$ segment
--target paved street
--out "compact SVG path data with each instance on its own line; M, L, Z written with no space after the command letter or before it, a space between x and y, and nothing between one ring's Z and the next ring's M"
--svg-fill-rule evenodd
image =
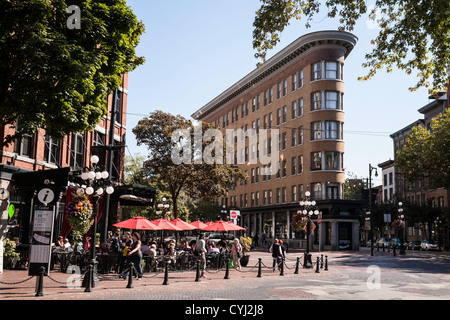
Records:
M441 252L429 252L407 251L405 256L393 256L392 252L375 251L371 258L369 248L363 248L358 252L324 252L328 257L328 272L321 267L318 274L315 269L299 269L299 274L294 274L297 257L302 257L304 253L291 251L287 254L286 265L283 277L278 270L272 273L272 261L269 253L258 250L250 252L251 256L249 265L240 271L230 270L229 279L224 279L225 270L207 272L207 277L199 282L195 281L195 270L183 272L169 273L168 285L163 285L164 273L146 273L142 281L133 280L133 288L126 288L128 282L111 275L101 277L100 285L87 293L74 282L67 284L71 279L79 279L78 275L65 274L56 271L44 278L43 297L35 297L36 277L24 282L28 278L27 271L12 271L6 270L0 276L0 300L229 300L390 300L394 299L405 300L429 299L438 300L450 300L450 254ZM258 278L258 258L262 259L262 276ZM314 264L319 253L312 252Z

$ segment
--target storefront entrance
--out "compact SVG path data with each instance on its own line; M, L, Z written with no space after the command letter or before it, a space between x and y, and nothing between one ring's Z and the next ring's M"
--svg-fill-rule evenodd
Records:
M338 249L341 250L352 250L352 223L350 222L339 222L338 225L338 237L339 235L338 244Z

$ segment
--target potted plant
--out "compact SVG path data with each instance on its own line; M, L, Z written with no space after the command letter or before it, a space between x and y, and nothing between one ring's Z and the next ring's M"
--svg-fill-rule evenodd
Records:
M5 269L12 269L14 268L16 263L20 260L20 254L15 252L16 246L16 245L15 241L8 239L10 238L5 238L3 242L3 250L4 248L3 256L3 260L5 267Z
M243 267L247 266L249 261L250 255L247 254L250 250L252 242L252 239L249 237L240 237L240 240L243 251L243 255L240 260L240 263Z

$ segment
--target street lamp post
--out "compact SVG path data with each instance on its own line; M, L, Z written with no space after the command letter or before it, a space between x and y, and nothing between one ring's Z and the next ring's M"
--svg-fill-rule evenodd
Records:
M371 249L371 256L373 256L374 248L373 229L373 222L372 203L372 199L371 201L372 193L372 187L371 189L372 180L371 182L372 171L375 170L375 177L378 177L377 168L370 165L369 163L369 193L368 198L369 202L370 222L370 229Z
M402 202L399 202L398 205L399 206L398 211L398 219L402 220L403 222L403 229L404 227L405 231L399 231L401 232L400 243L400 247L399 254L403 255L406 253L405 248L404 242L406 241L406 233L404 236L404 232L406 232L406 225L404 219L402 204Z
M109 178L109 174L103 166L98 166L99 157L95 155L90 158L92 166L89 168L84 168L80 176L84 183L81 187L77 189L77 194L86 194L94 199L94 222L92 227L92 231L90 249L90 261L93 267L92 271L93 275L92 280L93 280L92 287L96 287L98 282L96 252L96 242L97 222L99 210L99 199L105 192L109 195L115 191Z
M306 248L306 252L304 256L304 260L303 267L306 268L312 268L312 259L309 248L310 246L309 235L311 231L311 219L312 215L319 215L319 211L316 205L315 201L310 199L310 192L306 190L305 195L305 199L302 199L299 203L300 207L297 213L302 214L307 218L307 235Z

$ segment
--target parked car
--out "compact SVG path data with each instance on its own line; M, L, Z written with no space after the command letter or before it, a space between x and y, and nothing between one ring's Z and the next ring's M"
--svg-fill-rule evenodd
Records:
M236 236L232 234L228 233L212 233L206 236L207 242L208 243L213 242L216 244L221 240L224 235L229 245L233 243L233 241Z
M421 243L421 250L426 250L426 251L430 250L434 250L438 251L439 250L439 246L435 243L432 240L431 242L425 239Z
M419 241L412 241L407 244L408 251L409 250L420 250L421 248L421 242Z
M398 239L400 238L392 238L389 243L390 247L392 248L396 247L394 248L400 248L401 244L400 240Z
M376 245L377 247L381 248L385 247L386 248L389 246L389 242L384 238L382 237L377 240Z

